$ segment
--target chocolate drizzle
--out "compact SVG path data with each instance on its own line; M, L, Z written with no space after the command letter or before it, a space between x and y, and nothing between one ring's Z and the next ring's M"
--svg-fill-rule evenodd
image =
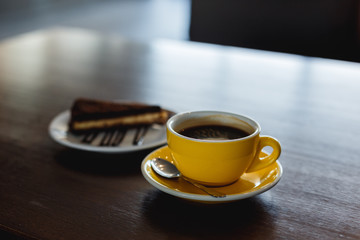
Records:
M91 144L97 140L97 138L101 138L100 141L99 146L118 146L121 144L125 137L128 132L128 128L118 128L114 129L110 129L105 131L99 131L87 132L87 133L83 135L81 142L87 144ZM133 135L132 145L137 146L142 145L144 141L144 139L147 133L150 126L146 125L148 126L138 126L138 127L134 129L136 130L134 136Z

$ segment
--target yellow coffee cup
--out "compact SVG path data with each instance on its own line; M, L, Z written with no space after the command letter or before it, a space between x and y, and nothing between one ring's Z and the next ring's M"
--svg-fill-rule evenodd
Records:
M260 125L254 120L248 117L232 113L217 111L195 111L176 114L167 121L167 141L174 163L182 174L186 177L205 185L214 186L221 186L230 184L238 180L241 175L247 172L257 171L267 167L277 160L281 152L281 147L279 142L275 138L267 136L260 136ZM260 154L264 147L272 147L272 153L261 159ZM245 132L244 135L239 134Z

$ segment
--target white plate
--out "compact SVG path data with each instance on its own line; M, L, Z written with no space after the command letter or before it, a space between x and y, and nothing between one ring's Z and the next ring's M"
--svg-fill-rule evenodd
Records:
M218 191L226 194L226 196L222 198L217 198L210 196L181 179L169 179L161 177L152 170L150 162L153 158L159 157L167 160L173 162L168 145L155 150L147 156L144 159L141 166L141 170L143 175L148 182L156 188L166 193L183 199L204 203L220 203L236 201L257 195L269 190L279 182L283 172L282 167L279 161L277 161L268 167L259 171L243 174L235 183L225 186L214 188ZM265 155L268 153L261 153Z
M57 115L51 122L49 128L49 133L53 140L54 140L60 144L68 147L81 150L97 152L106 153L122 153L142 150L151 148L166 144L166 126L154 124L148 130L141 145L133 145L132 141L135 135L136 129L129 129L127 132L125 137L121 143L117 146L99 146L101 139L103 133L100 133L95 140L91 143L87 143L81 142L85 135L75 135L69 132L68 127L70 116L70 111L68 110Z

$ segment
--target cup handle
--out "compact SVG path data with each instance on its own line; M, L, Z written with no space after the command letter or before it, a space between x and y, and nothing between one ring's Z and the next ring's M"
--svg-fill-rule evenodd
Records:
M279 157L281 152L281 147L279 142L275 138L268 136L261 136L258 144L257 151L255 155L254 159L250 165L247 169L246 172L252 172L257 171L266 167L270 165L276 161ZM271 147L273 150L271 154L265 157L261 158L260 155L263 148L268 146Z

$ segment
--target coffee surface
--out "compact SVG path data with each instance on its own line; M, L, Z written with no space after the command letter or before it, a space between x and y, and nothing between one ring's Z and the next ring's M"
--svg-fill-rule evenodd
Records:
M236 128L228 126L218 125L203 125L201 126L196 126L183 129L179 131L178 132L178 133L187 137L198 139L211 140L228 140L242 138L250 135L249 133L243 130Z

